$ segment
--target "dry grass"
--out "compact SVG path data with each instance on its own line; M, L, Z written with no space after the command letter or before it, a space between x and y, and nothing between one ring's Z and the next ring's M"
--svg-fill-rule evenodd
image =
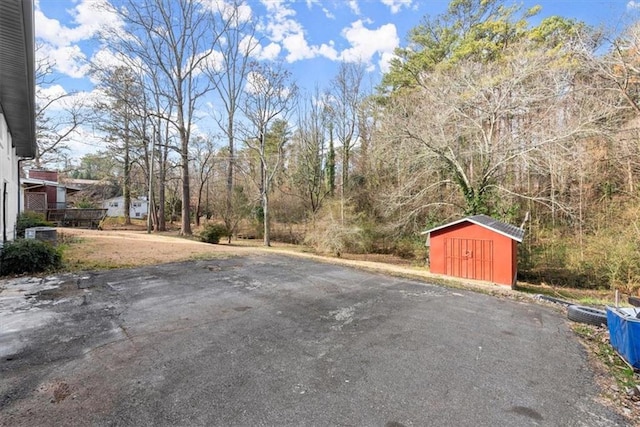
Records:
M246 248L239 246L221 245L212 245L181 237L175 232L169 232L161 234L148 234L144 231L122 230L92 230L68 228L58 229L58 235L62 235L67 247L64 253L64 261L69 268L74 269L118 268L175 262L198 258L210 258L224 256L231 256L246 253Z

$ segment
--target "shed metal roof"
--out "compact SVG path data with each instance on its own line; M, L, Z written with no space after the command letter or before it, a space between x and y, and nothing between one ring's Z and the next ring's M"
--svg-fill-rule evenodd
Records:
M31 0L0 0L0 110L5 117L18 157L33 157L36 152L35 129L35 91L33 5Z
M465 222L469 222L491 230L514 240L520 243L523 239L524 235L524 230L520 228L485 215L481 214L467 217L461 219L450 223L439 226L423 232L421 234L427 234Z

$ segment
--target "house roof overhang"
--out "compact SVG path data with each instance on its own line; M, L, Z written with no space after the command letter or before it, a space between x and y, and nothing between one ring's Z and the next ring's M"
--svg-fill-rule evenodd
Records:
M68 193L74 193L82 190L75 187L71 187L64 184L60 183L54 181L40 180L25 178L21 178L20 182L23 188L26 190L43 187L54 187L65 188Z
M447 228L451 227L464 222L469 222L488 229L505 236L520 243L521 243L524 237L524 229L508 224L485 215L475 215L469 217L463 218L456 221L439 226L423 232L421 234L430 236L432 232L438 231Z
M1 0L0 5L0 111L4 116L8 126L17 155L21 157L34 157L36 153L35 126L35 93L33 4L32 0Z

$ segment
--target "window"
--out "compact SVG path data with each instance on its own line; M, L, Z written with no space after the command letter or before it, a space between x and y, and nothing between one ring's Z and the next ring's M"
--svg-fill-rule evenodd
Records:
M110 202L109 206L112 207L118 207L118 202Z

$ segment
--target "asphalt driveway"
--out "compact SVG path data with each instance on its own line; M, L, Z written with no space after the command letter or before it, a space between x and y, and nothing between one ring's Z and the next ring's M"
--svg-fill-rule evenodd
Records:
M36 280L23 279L6 282L0 297L0 424L4 426L77 425L193 426L200 425L249 426L317 425L362 426L462 425L487 426L601 426L626 425L624 420L602 405L585 353L563 316L546 307L447 288L274 254L173 264Z

